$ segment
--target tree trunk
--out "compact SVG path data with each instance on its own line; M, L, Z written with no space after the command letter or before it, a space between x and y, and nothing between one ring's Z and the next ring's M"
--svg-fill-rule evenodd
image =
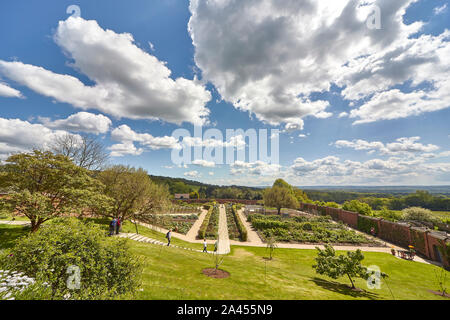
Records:
M32 233L36 232L39 228L41 224L40 222L35 220L31 220L31 231Z
M348 273L347 275L351 283L352 287L352 289L355 289L355 286L353 281L349 275Z

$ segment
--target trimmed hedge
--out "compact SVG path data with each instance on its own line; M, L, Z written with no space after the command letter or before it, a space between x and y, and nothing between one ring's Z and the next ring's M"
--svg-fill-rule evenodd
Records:
M205 239L206 235L206 230L209 224L210 217L211 217L214 206L210 206L208 212L205 217L205 218L202 223L198 232L197 238L200 239Z
M246 229L237 212L236 206L232 206L232 211L235 219L236 225L240 233L242 242L243 241L247 241L248 237L247 229Z

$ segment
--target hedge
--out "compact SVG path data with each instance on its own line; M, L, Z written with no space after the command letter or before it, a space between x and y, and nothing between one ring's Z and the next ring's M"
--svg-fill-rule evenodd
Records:
M240 233L242 242L243 241L247 241L248 237L247 229L246 229L237 212L236 206L232 206L232 211L235 219L236 225Z
M212 214L213 206L210 206L208 212L205 217L199 230L198 233L197 237L200 239L205 239L206 235L206 230L209 224L209 221Z

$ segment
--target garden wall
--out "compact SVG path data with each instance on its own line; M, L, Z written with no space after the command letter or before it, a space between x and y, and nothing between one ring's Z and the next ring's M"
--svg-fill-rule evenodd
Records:
M300 210L313 214L320 215L330 215L334 221L341 221L353 228L369 234L372 227L375 228L376 236L390 243L406 248L410 245L414 246L417 252L428 259L441 262L448 267L450 267L450 261L441 255L438 248L443 246L447 243L450 243L450 239L444 233L435 232L425 228L412 227L408 224L396 223L379 218L361 215L357 213L334 208L324 207L312 204L300 203Z

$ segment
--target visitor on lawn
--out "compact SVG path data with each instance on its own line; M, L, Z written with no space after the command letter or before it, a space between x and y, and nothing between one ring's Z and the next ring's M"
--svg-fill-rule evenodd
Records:
M120 229L121 225L120 217L119 219L118 217L116 224L116 234L119 234Z
M116 227L117 221L115 218L110 222L109 229L109 236L115 235L114 234Z
M206 239L204 239L203 244L203 252L206 252L207 254L207 244Z
M171 239L171 235L172 231L171 229L167 232L166 237L168 241L167 247L168 246L170 246Z
M214 252L217 252L218 248L218 240L217 240L214 245Z

